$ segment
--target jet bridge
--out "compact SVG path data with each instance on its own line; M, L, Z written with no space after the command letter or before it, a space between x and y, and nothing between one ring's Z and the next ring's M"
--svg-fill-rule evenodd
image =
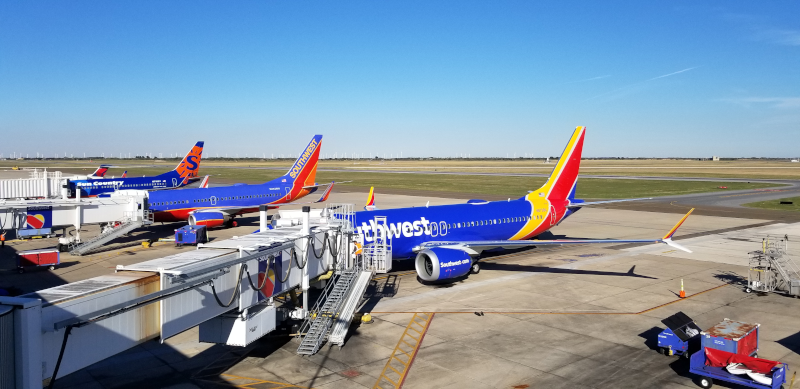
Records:
M311 223L308 207L304 207L302 224L252 234L200 245L197 249L132 265L118 266L115 273L40 291L18 297L0 297L0 337L3 341L3 350L15 353L14 361L4 358L0 364L0 382L16 382L18 388L41 388L42 382L74 372L151 339L165 339L199 325L200 341L244 346L274 330L280 322L290 317L301 320L310 317L308 293L303 293L303 307L281 304L276 297L298 289L308 291L312 280L330 272L340 279L358 270L360 279L367 270L359 268L360 259L353 255L352 205L330 205ZM363 296L348 285L345 298L336 304L350 311ZM353 313L327 312L339 321ZM326 340L314 338L317 343Z
M34 236L55 236L58 230L65 230L74 226L75 234L68 243L81 243L80 230L83 225L90 224L121 224L130 221L142 221L142 225L149 224L147 195L146 191L129 190L116 192L107 197L97 198L54 199L38 200L0 200L0 232L13 230L18 238L24 238Z

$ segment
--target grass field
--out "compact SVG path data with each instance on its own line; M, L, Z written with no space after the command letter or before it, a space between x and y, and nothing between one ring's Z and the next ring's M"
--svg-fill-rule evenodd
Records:
M777 210L788 211L800 211L800 197L793 197L791 198L786 198L774 200L757 202L743 204L743 206L757 208ZM779 204L783 201L785 202L788 201L794 204Z
M353 181L339 186L346 186L386 188L440 192L452 192L519 197L541 186L547 180L542 177L513 177L493 176L386 173L330 172L317 172L317 182L344 181ZM773 187L777 185L759 183L719 182L697 182L580 178L576 195L582 198L599 199L631 198L699 193L716 191ZM247 183L253 184L267 181L283 175L281 170L211 168L201 168L201 174L212 176L211 181L218 184ZM164 168L128 168L129 176L154 175L164 172ZM112 169L107 173L108 177L121 175L122 169ZM73 173L91 173L92 169L71 169ZM718 189L725 185L729 189Z
M581 170L582 175L660 176L669 177L761 178L783 179L800 179L800 163L752 160L720 161L676 160L583 160ZM363 160L321 160L320 169L368 170L387 171L442 171L449 172L549 173L555 164L546 164L540 159L495 160ZM32 160L18 161L0 161L0 167L20 166L33 167L53 166L62 167L95 167L102 162L118 166L144 166L173 167L178 163L178 159L166 160L129 160L104 159L91 162L85 161L63 160L37 161ZM202 165L211 168L231 168L247 166L258 167L275 167L288 168L294 160L264 160L254 159L234 161L209 159L204 159Z
M346 186L369 187L440 192L451 192L518 197L538 188L546 181L544 177L519 177L393 173L392 170L415 170L420 172L465 169L475 172L485 172L479 165L491 162L496 170L509 170L516 173L538 173L547 174L552 170L553 164L535 168L523 166L531 161L390 161L355 164L343 161L321 161L320 168L379 170L381 172L331 171L318 171L317 182L342 181L354 181L340 185ZM577 195L582 198L597 199L633 198L700 193L716 191L773 187L778 185L757 183L719 182L695 182L584 178L579 181ZM212 183L261 183L280 176L293 161L243 162L223 162L211 160L201 165L200 175L212 175ZM686 169L682 161L624 161L630 164L613 161L584 161L581 174L601 174L591 169L599 163L613 163L617 170L614 174L619 174L621 167L641 167L643 170L633 169L623 170L629 175L642 175L681 176L680 169ZM169 170L176 165L177 161L136 161L126 160L124 165L112 162L116 167L109 170L106 177L119 176L127 169L130 176L155 175ZM100 162L76 161L59 161L58 169L68 173L87 174L92 172ZM710 170L697 170L693 176L725 177ZM54 160L19 165L43 167L48 161L52 167ZM748 162L748 166L739 166L739 171L749 171L744 167L756 167L760 162ZM276 167L282 170L250 169L246 167ZM647 169L659 168L662 174L649 174ZM433 162L447 166L425 167L422 163L429 164ZM760 168L784 171L773 166ZM792 168L796 165L788 162L782 165ZM0 161L5 162L29 162L25 161ZM729 189L718 189L725 185ZM513 163L517 165L501 167Z

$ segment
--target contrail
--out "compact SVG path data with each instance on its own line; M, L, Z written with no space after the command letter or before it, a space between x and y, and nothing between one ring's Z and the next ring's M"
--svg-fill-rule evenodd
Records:
M587 101L595 99L612 93L630 88L639 85L643 84L650 81L678 74L692 70L698 67L692 67L688 68L674 72L649 79L636 83L621 87L595 96L583 101Z
M604 76L599 76L591 78L580 80L567 82L568 84L571 83L576 83L589 81L607 78L612 76L610 75L602 75Z
M682 70L667 74L659 76L649 79L644 82L649 81L650 81L674 75L688 71L698 68L696 67L690 67L692 68L687 68Z

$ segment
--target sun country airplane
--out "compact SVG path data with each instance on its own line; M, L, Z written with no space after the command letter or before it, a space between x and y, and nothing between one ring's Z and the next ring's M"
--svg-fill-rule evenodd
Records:
M376 237L391 237L392 259L415 259L415 268L421 280L429 282L451 279L480 272L479 260L483 251L509 249L545 245L631 243L664 243L685 251L691 251L671 241L672 236L692 211L687 214L661 239L627 240L531 240L559 223L582 207L597 204L628 200L590 202L574 199L586 127L577 127L548 180L542 187L516 200L498 201L470 200L465 204L446 205L377 210L372 189L364 211L355 212L356 231L361 245L373 242ZM385 217L385 222L375 217Z
M95 197L109 194L118 190L142 190L169 189L181 187L198 180L198 174L204 143L200 140L188 153L174 170L155 176L133 177L127 177L127 171L119 178L105 179L107 178L95 179L69 180L70 191L77 197L78 193L82 197ZM101 174L106 174L104 169Z
M149 209L154 212L155 221L173 222L178 221L187 221L193 225L204 225L210 228L226 225L235 226L234 218L245 213L258 212L261 205L266 205L272 208L294 201L316 191L319 187L329 186L322 196L317 202L325 201L330 193L333 184L315 184L315 178L321 146L322 135L315 135L285 175L262 184L255 185L237 184L230 186L207 188L207 179L202 183L203 188L194 188L171 191L149 192Z

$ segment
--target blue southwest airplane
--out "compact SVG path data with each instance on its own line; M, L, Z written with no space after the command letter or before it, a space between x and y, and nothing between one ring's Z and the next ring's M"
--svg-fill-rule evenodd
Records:
M322 196L317 202L325 201L332 190L333 184L318 184L314 183L321 146L322 135L316 135L302 152L291 168L285 175L271 181L256 185L236 184L231 186L150 192L148 201L150 210L154 213L155 221L171 222L186 221L193 225L204 225L210 228L226 225L235 226L234 218L245 213L258 212L261 205L266 205L272 208L294 201L314 192L321 186L329 186Z
M198 179L198 173L204 144L201 140L195 145L174 170L156 176L134 177L127 177L127 170L121 178L69 180L69 190L77 197L79 192L81 197L94 197L107 195L118 190L144 190L167 189L182 187ZM107 168L102 171L103 176Z
M470 200L465 204L430 206L379 210L375 207L374 194L371 190L365 211L355 212L355 223L360 245L372 243L377 238L391 238L392 259L415 259L415 268L421 280L430 282L451 279L480 272L479 259L484 251L547 245L601 243L664 243L684 251L691 252L671 240L674 233L692 212L687 213L663 238L639 240L530 240L560 223L583 206L627 200L600 201L588 203L575 198L575 193L586 127L578 127L575 131L546 183L540 188L517 200L499 201ZM375 218L385 216L385 223Z

